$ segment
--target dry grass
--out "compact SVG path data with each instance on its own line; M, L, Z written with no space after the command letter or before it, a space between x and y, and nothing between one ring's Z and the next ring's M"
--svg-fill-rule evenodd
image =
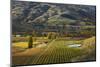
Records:
M86 48L90 48L95 46L96 45L96 41L95 43L96 39L94 35L93 37L86 39L83 41L83 47Z
M14 56L30 56L38 54L42 51L44 50L41 48L30 48L32 49L27 49L24 51L15 53L15 54L12 55Z
M32 59L38 56L39 54L40 56L41 51L42 53L44 49L40 48L36 48L26 49L23 51L22 51L19 49L17 48L16 50L13 46L12 48L14 48L11 50L16 52L14 53L12 53L12 59L13 57L12 62L12 63L18 65L24 65L25 63L25 65L29 63L30 63L31 57Z
M23 48L27 48L28 46L28 42L17 42L12 44L14 45L12 46Z

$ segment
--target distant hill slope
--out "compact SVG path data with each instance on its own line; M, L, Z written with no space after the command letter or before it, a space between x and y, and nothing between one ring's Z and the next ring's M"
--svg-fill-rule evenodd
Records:
M12 28L13 32L31 31L34 29L33 26L38 25L65 25L63 24L68 25L95 25L96 19L95 20L96 15L94 14L96 14L96 10L95 6L83 5L79 5L63 4L57 4L43 3L31 2L17 1L13 1L12 4Z

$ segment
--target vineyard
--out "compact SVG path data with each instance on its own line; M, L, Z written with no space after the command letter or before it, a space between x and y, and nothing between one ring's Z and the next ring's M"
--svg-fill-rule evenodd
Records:
M58 42L54 41L53 42L49 44L48 48L42 53L40 54L42 55L38 55L40 56L36 59L38 60L32 60L32 64L44 64L53 63L57 63L70 62L72 61L72 58L82 55L82 51L79 49L67 48L66 45L63 45L67 42L61 41ZM60 44L61 43L63 44Z
M20 65L24 64L22 65L30 64L44 64L59 63L65 63L72 62L75 61L73 62L78 61L73 59L78 57L79 56L80 56L84 54L83 52L85 52L80 48L70 48L69 49L68 44L72 42L76 43L80 42L79 43L82 41L76 41L78 40L74 41L58 40L55 39L53 40L46 46L42 48L34 48L22 51L23 52L15 53L15 55L13 57L13 62L14 60L13 64Z

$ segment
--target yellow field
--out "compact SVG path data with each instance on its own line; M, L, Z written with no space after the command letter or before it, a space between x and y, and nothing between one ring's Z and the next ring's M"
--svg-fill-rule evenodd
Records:
M28 42L16 42L14 43L13 44L14 47L26 48L28 47ZM33 44L39 44L39 42L33 42Z
M17 47L26 48L28 47L28 42L15 42L17 43L13 43L13 46Z

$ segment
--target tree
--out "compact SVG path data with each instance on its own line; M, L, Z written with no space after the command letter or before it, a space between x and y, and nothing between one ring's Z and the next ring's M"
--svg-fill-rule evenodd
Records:
M52 33L52 39L56 39L57 38L57 34L56 33Z
M52 37L52 33L50 31L47 36L48 39L51 39Z
M29 37L28 48L32 48L33 42L32 36Z
M37 35L36 31L33 31L32 34L33 37L36 37Z
M49 32L47 36L49 40L50 39L56 39L57 37L57 33L53 32Z

